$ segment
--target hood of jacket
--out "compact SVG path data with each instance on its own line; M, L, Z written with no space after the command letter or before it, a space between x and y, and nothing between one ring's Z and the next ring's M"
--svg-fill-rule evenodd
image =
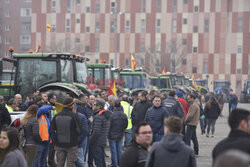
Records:
M165 135L161 141L163 143L163 147L169 151L172 152L177 152L181 150L184 143L183 140L183 136L179 134L174 133L170 133L170 134Z

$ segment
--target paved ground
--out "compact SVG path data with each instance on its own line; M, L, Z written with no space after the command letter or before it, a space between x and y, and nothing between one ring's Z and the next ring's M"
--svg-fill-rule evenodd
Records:
M197 158L197 167L211 167L212 162L212 158L211 154L214 147L217 143L227 136L230 130L230 129L227 122L228 114L228 104L227 102L224 106L222 114L223 116L218 118L215 128L215 133L214 138L208 138L204 135L201 135L200 125L198 125L197 130L197 135L199 143L199 147L200 151L199 150L199 155ZM108 166L110 163L110 154L108 146L105 151L108 155L109 157L105 159ZM239 104L238 107L244 108L246 109L250 109L250 104Z
M224 106L223 111L223 117L219 117L216 123L215 130L215 134L214 138L208 138L204 135L201 135L201 132L200 127L198 124L197 132L198 142L199 140L200 153L197 159L197 166L200 167L211 167L212 162L212 158L211 154L214 147L218 142L227 136L230 130L230 129L227 122L228 114L228 106L227 102ZM239 104L238 107L244 108L246 109L250 109L250 104Z

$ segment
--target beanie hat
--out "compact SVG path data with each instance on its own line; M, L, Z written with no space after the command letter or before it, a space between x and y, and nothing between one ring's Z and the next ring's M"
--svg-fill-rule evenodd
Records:
M178 97L183 97L183 95L182 91L177 91L176 94Z
M64 106L68 106L69 107L73 105L74 103L74 102L73 98L69 97L68 97L64 99L63 104Z

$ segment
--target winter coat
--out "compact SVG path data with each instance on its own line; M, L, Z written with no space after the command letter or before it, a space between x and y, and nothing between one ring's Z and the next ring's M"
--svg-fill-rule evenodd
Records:
M46 105L41 107L38 109L37 118L38 121L39 119L43 114L45 116L47 124L48 131L43 131L43 133L45 132L46 134L40 134L40 136L43 140L43 136L49 136L48 140L44 140L43 143L47 143L50 142L49 128L50 128L51 112L52 106L50 105Z
M166 107L168 112L169 112L170 116L176 116L182 119L183 121L184 117L184 111L182 107L182 106L179 101L178 101L173 97L169 96L168 98L163 101L163 105Z
M23 125L25 135L25 139L26 139L25 145L36 145L40 144L41 140L39 133L39 124L37 119L36 118L32 118L26 123L28 124Z
M148 153L147 149L143 147L135 142L132 142L125 150L121 156L119 164L119 167L144 167L145 165L148 154Z
M133 108L132 115L131 113L132 119L132 125L134 126L138 124L139 122L144 121L147 110L152 106L152 103L147 100L145 101L141 101L137 102Z
M92 130L90 137L90 144L93 145L101 147L105 147L106 145L107 140L110 126L110 120L112 113L110 111L106 110L100 110L102 111L98 111L98 112L94 117L93 125Z
M75 114L77 113L72 112L72 108L68 107L64 107L62 111L60 113L56 114L52 121L50 129L50 134L52 138L52 139L55 143L55 145L59 147L66 148L73 147L78 145L78 138L83 131L82 128L79 117Z
M205 115L207 119L218 119L219 115L220 115L221 111L217 102L216 101L212 101L210 109L207 104L205 107Z
M152 106L152 107L148 109L147 114L146 112L145 120L150 126L154 134L159 133L157 134L162 134L163 136L164 132L164 118L169 117L169 114L165 107L163 106L155 107L157 106Z
M194 103L190 105L189 111L185 120L185 124L193 126L197 126L198 123L200 118L200 109L199 105L195 102L192 102Z
M27 163L23 155L20 150L16 149L12 151L7 154L4 160L0 165L0 167L27 167Z
M11 121L11 118L9 113L6 107L4 106L6 105L0 105L0 130L2 126L5 125L10 125Z
M196 167L196 161L194 152L191 147L188 146L184 143L183 138L180 134L172 133L171 133L164 136L161 141L154 143L149 153L145 167L166 167L164 166L173 167Z
M239 150L248 153L246 154L250 154L250 135L247 133L243 131L235 129L236 130L231 130L228 137L219 142L214 148L212 152L213 161L222 153L228 150L233 149Z
M113 112L111 116L110 123L110 127L108 137L108 139L113 140L117 140L122 138L124 133L126 129L128 124L128 120L126 115L120 110L115 110L117 109L113 110Z
M188 112L189 108L189 106L186 100L182 98L179 97L178 100L181 104L183 108L184 112L184 117L185 119Z
M78 145L82 145L84 143L82 143L89 133L88 121L87 120L86 116L80 113L77 113L77 117L78 116L80 120L80 124L82 128L82 133L81 133L79 137L78 135Z

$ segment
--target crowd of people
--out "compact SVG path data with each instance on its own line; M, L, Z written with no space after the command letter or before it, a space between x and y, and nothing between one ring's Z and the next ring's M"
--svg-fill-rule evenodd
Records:
M75 98L72 94L68 93L64 99L62 105L62 109L58 109L56 95L52 93L47 94L36 90L33 94L28 96L24 103L21 95L17 94L5 104L3 97L0 96L0 167L16 166L25 167L38 167L55 166L62 167L66 166L71 167L84 167L89 166L106 167L106 160L108 156L105 150L108 143L111 155L111 167L162 167L166 165L176 167L196 167L196 156L199 155L199 143L197 138L196 129L200 122L201 134L212 138L215 134L215 127L216 121L221 114L223 107L222 94L208 94L203 97L200 93L184 95L182 91L171 91L167 93L162 93L152 90L148 93L144 91L132 93L130 97L124 93L119 94L117 98L113 95L108 96L105 90L90 95L82 94ZM213 151L213 164L216 165L223 163L223 158L230 156L231 154L222 155L224 152L231 149L237 149L246 153L250 154L250 111L239 109L233 104L230 111L229 124L231 131L228 137L224 140L217 144ZM8 126L11 122L9 113L14 111L26 111L19 130ZM232 93L231 101L235 100ZM193 149L190 147L193 141Z

